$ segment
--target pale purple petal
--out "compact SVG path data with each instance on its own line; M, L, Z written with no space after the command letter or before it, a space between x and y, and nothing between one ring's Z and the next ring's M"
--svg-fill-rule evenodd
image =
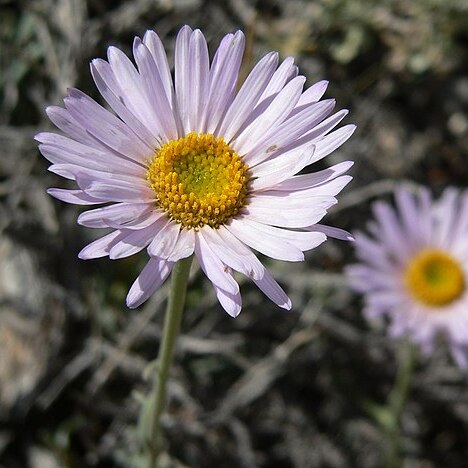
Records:
M65 106L82 127L86 129L89 134L96 138L96 142L101 148L115 151L115 152L139 163L142 163L152 156L154 149L146 144L138 138L136 134L118 118L98 104L88 96L80 91L75 89L69 89L69 96L64 99Z
M77 169L77 166L75 166L67 164L54 164L50 166L49 166L47 170L61 177L71 180L75 180L76 176L75 175L76 171L71 170L69 170L74 168Z
M222 119L227 109L231 104L235 95L235 90L245 44L245 38L242 32L239 31L234 34L229 34L224 37L214 57L210 72L210 77L209 96L204 118L205 123L202 129L207 133L214 133L219 123Z
M177 261L184 258L191 256L194 252L195 244L195 231L192 229L189 230L185 229L181 229L178 237L177 238L177 242L168 258L169 261Z
M159 126L155 128L155 122L149 122L146 120L141 121L125 104L126 98L125 94L115 79L114 73L109 63L101 59L95 59L91 62L90 69L95 83L100 93L115 112L132 130L136 135L150 147L154 147L159 146L160 140L158 137L161 132L158 132Z
M274 154L275 158L280 156L284 153L287 153L293 150L300 151L323 140L324 136L326 135L341 122L348 113L348 110L342 110L330 116L309 130L302 136L293 141L287 146L282 147ZM336 134L333 133L334 136L321 143L322 147L326 143L330 143L334 141L336 137L345 138L346 135L351 136L354 130L354 126L350 126L346 131L344 136L340 133ZM310 162L315 162L327 155L324 153ZM341 144L345 141L344 139Z
M108 226L117 229L129 231L134 230L139 230L153 224L161 218L166 218L167 216L165 212L159 210L155 210L149 205L150 209L141 216L135 219L131 220L127 220L126 222L122 223L109 219L104 219L104 222L108 224Z
M223 137L228 143L234 137L251 113L258 101L274 72L278 62L278 54L273 52L268 54L260 60L249 75L226 113L222 122L216 131L215 134Z
M103 201L118 202L145 203L149 203L154 200L155 194L149 187L145 187L143 180L138 184L127 181L115 180L111 178L107 179L105 177L99 178L90 176L89 174L82 173L77 175L76 180L81 189L91 196Z
M289 81L296 77L298 73L298 69L296 65L294 65L294 57L287 57L279 66L273 75L271 79L263 93L260 99L260 102L273 96L280 92L285 86Z
M250 224L245 223L243 219L233 219L229 225L225 227L236 237L241 241L261 253L275 259L290 261L304 261L304 256L301 250L285 240L279 239L266 238L265 234Z
M108 180L113 181L117 184L121 182L125 184L130 184L142 187L146 187L147 183L144 178L137 174L137 175L122 171L116 171L111 167L98 169L98 170L85 167L80 165L66 163L64 164L53 164L47 169L52 172L68 179L75 180L79 177L87 176L89 178L93 178L97 180Z
M277 127L264 134L250 151L245 155L244 159L250 166L254 166L267 159L275 156L275 154L294 144L297 139L301 137L312 127L316 125L329 115L332 111L335 104L335 100L328 100L307 107L293 116L289 116L287 120Z
M373 210L375 218L380 224L379 232L384 241L389 247L393 253L400 261L404 263L408 257L409 252L408 245L405 241L406 240L406 236L396 215L394 210L387 204L382 202L376 202L373 206Z
M311 104L317 102L321 99L325 92L328 86L329 82L325 80L323 80L316 83L310 87L303 93L296 106L298 107Z
M310 231L316 232L320 232L324 234L329 237L335 238L340 240L353 241L355 240L354 236L350 233L342 229L334 227L324 225L320 224L316 224L311 226L304 228Z
M355 232L356 242L356 253L359 258L365 260L370 264L375 266L380 269L391 270L392 264L390 260L387 246L384 244L372 239L366 235L360 232Z
M154 127L159 130L158 136L164 143L172 139L176 139L178 135L177 125L173 110L166 94L163 83L160 76L158 68L148 48L143 44L139 38L136 38L134 42L134 56L140 71L142 86L145 92L145 97L147 100L152 113L152 120Z
M289 151L264 162L250 169L254 179L250 182L252 191L265 190L291 177L299 172L311 162L314 156L315 149L314 145L310 145Z
M307 208L303 208L292 210L288 213L284 213L279 212L273 207L255 207L245 211L245 216L251 219L259 222L263 224L270 224L278 227L291 228L304 228L308 226L319 222L327 213L326 209L320 209L318 208L311 210Z
M428 189L421 189L418 193L418 205L419 215L417 220L414 220L414 222L418 222L421 235L422 242L429 244L431 242L433 234L433 216L432 207L433 201L430 193Z
M412 249L423 241L423 236L421 230L421 226L417 219L420 217L419 211L414 194L404 189L400 189L395 192L395 198L396 204L402 224L402 227L406 234L407 240L411 243Z
M278 284L266 269L262 278L258 280L254 279L253 280L256 285L266 296L280 307L289 310L293 307L291 301L282 288Z
M238 316L241 310L242 306L242 300L241 295L239 291L234 294L228 292L220 288L215 284L213 284L214 289L218 300L222 307L228 314L234 318Z
M318 172L307 174L294 176L274 186L274 190L281 190L290 191L305 190L312 187L323 184L326 184L346 172L354 163L350 161L345 161Z
M444 248L450 248L453 242L453 231L460 214L458 204L458 191L454 188L447 188L443 193L438 202L434 205L435 227L433 234L433 239L436 244Z
M78 255L79 258L84 260L98 258L108 256L110 251L112 247L116 243L121 239L123 235L121 231L116 230L96 240L89 244L80 251Z
M249 277L259 279L263 276L264 268L253 252L227 230L224 226L220 226L217 230L207 226L199 231L199 235L202 235L216 256L224 263L236 271L240 272Z
M148 299L164 282L173 268L174 264L175 263L156 258L150 258L150 259L137 278L129 290L126 301L128 308L136 308Z
M285 203L290 205L296 202L304 203L307 198L317 207L316 201L323 207L326 206L326 200L322 197L330 197L329 200L331 204L335 204L334 196L340 193L343 188L352 180L352 177L348 175L343 176L340 176L324 184L314 186L301 190L290 191L278 190L274 186L272 189L263 191L257 195L260 200L268 200L272 197L280 200L279 203Z
M109 257L112 259L124 258L136 254L148 246L153 239L160 231L166 221L163 219L158 219L157 221L146 227L136 230L123 230L121 239L113 245L109 253Z
M108 151L102 151L87 145L82 144L64 136L51 133L40 133L34 138L43 143L39 145L39 149L46 159L55 164L72 164L95 170L104 170L118 172L125 174L145 176L146 169L140 164L117 155Z
M385 289L395 289L397 292L401 285L400 280L393 271L385 271L366 265L357 264L348 267L349 278L353 287L363 292Z
M109 227L107 223L110 220L114 222L123 224L138 219L152 209L148 204L139 203L119 203L87 211L80 214L77 220L78 224L92 228L102 228Z
M187 132L189 125L189 100L191 72L189 66L189 60L190 40L192 33L190 26L184 26L179 32L176 40L175 53L175 64L174 68L175 86L176 100L179 114L182 124L184 132Z
M48 188L47 193L55 198L67 203L75 204L80 205L85 205L102 204L103 201L92 196L88 194L81 190L72 190L57 188Z
M343 109L328 117L319 124L314 127L307 132L303 140L306 141L312 141L317 140L321 138L332 130L348 115L349 111L347 109ZM302 141L299 143L302 144Z
M311 232L293 231L291 230L278 228L270 225L259 223L249 219L243 218L242 223L261 233L266 241L271 239L271 242L281 242L285 241L294 246L302 251L306 251L315 248L326 240L326 235L320 232Z
M160 77L168 102L172 104L174 97L174 88L170 68L167 60L167 56L162 43L157 34L153 31L149 30L145 34L143 38L143 43L147 46L153 57L153 59L158 68Z
M122 92L124 99L124 103L134 115L138 117L141 122L145 122L149 128L159 129L159 120L157 117L157 110L151 105L153 104L148 94L148 88L147 83L148 77L144 74L140 75L131 61L122 51L115 47L108 47L107 57L114 76ZM139 66L140 63L135 56L135 58ZM140 41L137 37L135 40Z
M319 140L314 143L315 145L314 159L313 162L319 161L339 147L351 137L355 130L357 126L350 124L352 125L347 125L331 133Z
M171 220L167 220L166 223L159 231L152 241L148 248L148 254L151 256L157 257L165 259L169 259L173 253L181 229L181 225Z
M255 147L258 140L267 132L271 129L277 128L287 117L297 101L301 93L305 78L301 76L290 81L277 95L272 101L267 108L262 111L247 127L242 130L238 137L236 137L232 143L234 149L240 154L245 154Z
M326 213L327 209L337 202L334 197L316 197L313 204L309 199L309 203L304 203L304 200L289 200L276 197L267 197L257 193L257 195L243 211L246 217L256 220L264 224L269 224L281 227L298 228L302 228L317 223Z
M206 105L209 89L209 59L206 41L201 31L197 29L192 34L190 40L189 48L188 69L185 73L190 73L189 87L188 92L188 117L186 131L189 132L193 131L198 132L204 131L202 127L204 119L203 111Z
M210 281L220 289L226 292L234 295L238 293L239 287L232 275L229 268L224 264L221 261L213 252L202 236L195 235L195 254L202 269Z
M466 231L468 233L468 193L466 192L460 196L460 207L459 211L458 220L454 228L452 233L453 239L453 249L454 253L461 255L467 255Z
M95 138L90 135L85 128L80 125L76 119L75 120L68 110L64 108L56 106L50 106L46 108L46 112L50 120L61 130L75 140L79 142L93 147L95 144ZM40 135L45 135L42 132ZM36 139L39 139L37 134Z

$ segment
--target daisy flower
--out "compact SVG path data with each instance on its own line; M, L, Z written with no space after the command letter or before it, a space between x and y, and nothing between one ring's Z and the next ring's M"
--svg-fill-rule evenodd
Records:
M395 193L396 211L384 202L376 202L373 206L375 221L369 224L370 237L359 232L356 236L356 252L360 263L347 268L347 274L351 284L355 289L365 294L365 314L370 318L381 315L389 316L390 322L389 332L394 337L406 335L427 353L432 351L439 335L443 335L449 343L453 357L459 366L467 367L468 335L468 296L467 292L468 264L468 192L460 192L455 189L447 189L438 201L432 201L430 194L425 188L416 195L403 188Z
M224 36L210 64L206 40L201 32L186 26L179 31L175 46L173 79L162 43L155 32L150 31L133 42L133 54L136 65L119 49L109 46L107 60L96 59L91 62L91 72L97 88L114 113L106 109L78 89L70 89L62 107L48 107L47 113L52 122L67 135L46 132L36 136L41 153L51 162L50 171L77 183L76 190L48 189L51 195L65 202L81 205L105 205L83 212L77 222L89 228L112 228L111 232L88 245L78 254L81 259L104 257L119 259L146 249L150 259L128 292L127 305L132 308L141 304L161 286L177 261L195 254L202 269L211 282L221 305L233 317L241 311L241 296L232 272L237 271L251 278L264 294L281 307L290 309L291 301L251 250L278 260L299 261L304 259L303 252L322 244L327 235L347 239L350 235L338 229L317 224L336 201L335 195L351 180L345 173L353 163L346 161L316 173L296 175L301 170L332 152L351 136L355 126L349 125L333 130L347 114L346 109L332 114L335 102L332 98L320 101L328 82L321 81L303 91L305 76L300 76L292 58L287 58L279 65L277 52L268 53L256 65L238 91L237 86L245 39L241 31Z

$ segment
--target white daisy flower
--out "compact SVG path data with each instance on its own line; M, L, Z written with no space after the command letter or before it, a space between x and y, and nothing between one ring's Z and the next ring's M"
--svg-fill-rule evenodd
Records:
M185 25L177 36L173 80L162 43L155 32L149 30L142 39L134 38L133 53L137 68L123 52L113 46L108 49L108 62L97 58L91 62L91 72L98 89L115 114L105 109L80 90L70 89L62 107L48 107L47 113L52 122L68 136L51 133L37 134L40 151L52 164L49 169L60 176L76 181L77 190L49 189L51 195L65 202L83 205L106 205L80 214L77 223L92 228L113 228L112 232L86 246L79 255L82 260L107 256L113 259L127 257L146 248L150 259L128 292L127 305L132 308L141 304L161 286L178 260L195 254L202 269L212 283L220 303L230 315L235 316L241 311L241 296L232 271L246 274L273 301L281 307L291 309L291 301L250 249L279 260L302 261L304 252L321 244L328 236L349 239L347 232L317 224L336 201L335 195L352 179L344 174L353 163L345 162L313 174L295 175L304 168L328 155L350 137L356 127L348 125L332 131L348 113L345 109L333 114L334 99L320 101L328 82L320 81L303 92L305 77L299 75L292 58L286 58L278 67L278 53L269 53L258 62L238 91L236 87L245 43L243 32L225 35L210 65L206 40L201 32Z
M438 202L433 202L428 190L422 190L416 195L405 189L396 191L396 211L384 202L377 202L372 206L376 221L369 225L370 237L358 232L355 244L359 264L348 267L347 274L351 284L356 290L365 293L365 314L370 318L382 315L388 316L391 322L389 332L394 337L406 335L428 354L433 350L438 335L444 336L449 342L453 357L459 366L466 367L468 363L467 355L468 347L468 192L460 192L455 189L447 189Z

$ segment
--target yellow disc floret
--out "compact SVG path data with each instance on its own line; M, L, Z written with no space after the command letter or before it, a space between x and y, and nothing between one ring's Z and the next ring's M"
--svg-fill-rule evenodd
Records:
M175 221L179 223L185 228L198 228L206 224L217 228L236 215L245 204L248 191L247 186L249 180L248 167L241 159L239 155L227 145L223 139L210 134L201 134L191 133L182 138L170 141L157 150L147 169L147 178L156 195L156 203Z
M444 251L432 249L426 249L417 254L409 263L404 273L404 280L407 287L411 294L418 300L424 304L431 307L439 307L447 305L458 299L465 289L465 278L464 273L459 263L450 255Z

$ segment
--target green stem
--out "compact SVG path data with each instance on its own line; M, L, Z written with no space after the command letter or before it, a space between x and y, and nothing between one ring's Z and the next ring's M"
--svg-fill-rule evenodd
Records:
M394 386L389 396L387 404L387 408L391 416L390 423L387 428L386 433L388 443L387 464L387 468L396 468L402 465L400 457L401 448L400 425L401 418L411 387L412 378L415 364L415 350L413 345L407 341L404 346L401 353L398 366L398 371Z
M185 301L188 279L193 256L185 259L179 260L174 267L171 278L171 287L166 312L162 339L158 355L154 387L150 396L149 417L149 422L146 437L148 456L147 468L156 468L162 444L160 430L160 418L165 405L166 393L166 385L170 366L172 361L175 342L180 329L181 320Z

